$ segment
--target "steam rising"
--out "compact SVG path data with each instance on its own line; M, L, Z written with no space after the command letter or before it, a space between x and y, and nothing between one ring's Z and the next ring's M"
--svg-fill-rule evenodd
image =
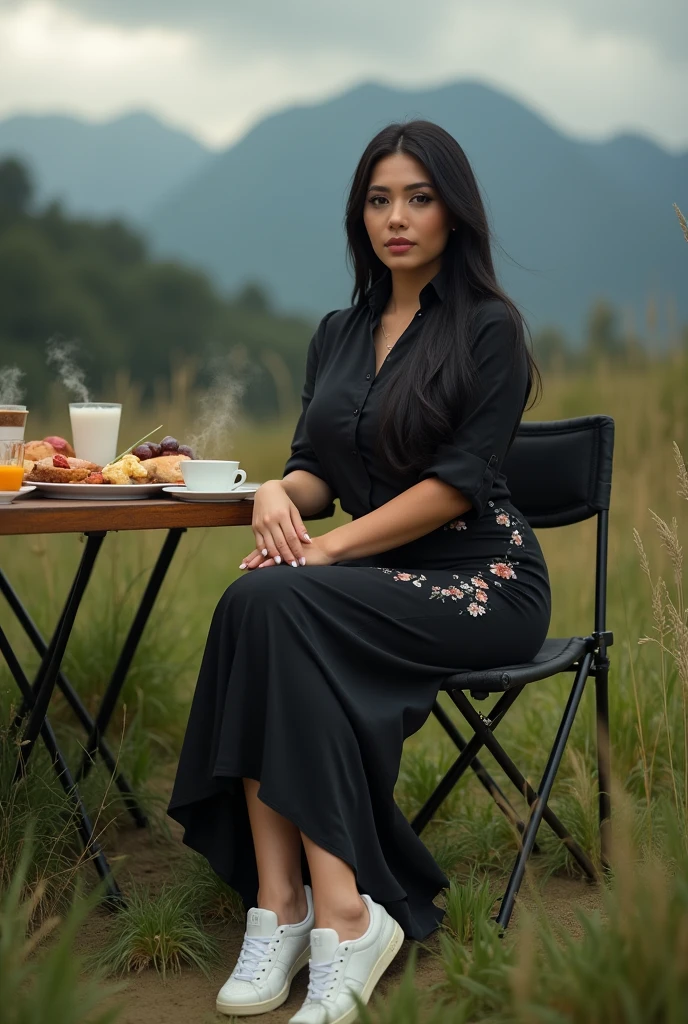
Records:
M77 401L89 402L89 394L85 382L85 373L75 362L74 357L77 347L75 342L53 337L46 344L48 364L54 366L61 382L69 393L74 396Z
M24 372L17 367L5 366L0 368L0 404L5 405L13 405L20 404L24 396L24 390L21 385L21 381L24 376Z
M220 357L211 361L210 370L212 378L209 386L199 401L198 430L189 440L189 444L200 458L227 458L229 443L229 435L235 425L240 401L245 389L246 384L237 379L236 371L231 370L227 358Z

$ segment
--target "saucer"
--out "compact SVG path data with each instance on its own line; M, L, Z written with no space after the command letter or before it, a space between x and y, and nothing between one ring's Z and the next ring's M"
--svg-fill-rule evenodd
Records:
M186 485L172 485L163 487L163 492L179 500L194 502L236 502L244 500L252 500L258 489L261 485L257 483L246 483L228 491L210 491L190 490Z
M23 485L19 490L13 491L0 491L0 504L8 504L18 498L27 496L36 489L35 485Z

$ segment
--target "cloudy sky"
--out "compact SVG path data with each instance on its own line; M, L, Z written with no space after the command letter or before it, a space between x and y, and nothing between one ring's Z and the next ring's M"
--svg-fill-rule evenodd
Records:
M571 134L599 138L625 130L638 130L674 150L688 148L688 2L682 0L316 0L0 0L0 117L19 112L69 112L99 121L132 109L146 109L218 146L233 140L264 114L291 103L315 101L366 79L417 87L468 77L504 89Z

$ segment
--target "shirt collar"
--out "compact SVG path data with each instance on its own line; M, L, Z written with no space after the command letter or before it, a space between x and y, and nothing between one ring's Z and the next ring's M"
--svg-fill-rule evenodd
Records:
M367 298L369 306L375 315L380 315L386 304L391 293L391 272L386 268L382 275L370 288ZM425 309L436 301L442 301L446 293L447 284L445 271L443 267L420 292L420 308Z

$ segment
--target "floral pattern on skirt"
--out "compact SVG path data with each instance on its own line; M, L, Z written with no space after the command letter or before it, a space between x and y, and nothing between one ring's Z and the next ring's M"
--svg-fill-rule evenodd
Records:
M488 563L489 572L497 578L488 582L484 577L483 572L479 571L470 577L470 582L462 579L462 574L452 574L452 579L460 582L444 587L431 584L428 598L443 601L466 602L458 611L460 615L465 611L472 617L477 618L484 615L490 610L489 591L491 587L502 587L502 580L506 581L518 579L515 568L519 563L511 560L512 549L516 547L525 550L523 537L518 527L523 527L522 521L511 513L501 508L494 508L495 523L509 531L503 560ZM427 576L379 566L374 566L380 571L391 576L395 582L410 583L421 589L428 583ZM466 523L460 519L455 519L445 525L443 529L467 530Z

